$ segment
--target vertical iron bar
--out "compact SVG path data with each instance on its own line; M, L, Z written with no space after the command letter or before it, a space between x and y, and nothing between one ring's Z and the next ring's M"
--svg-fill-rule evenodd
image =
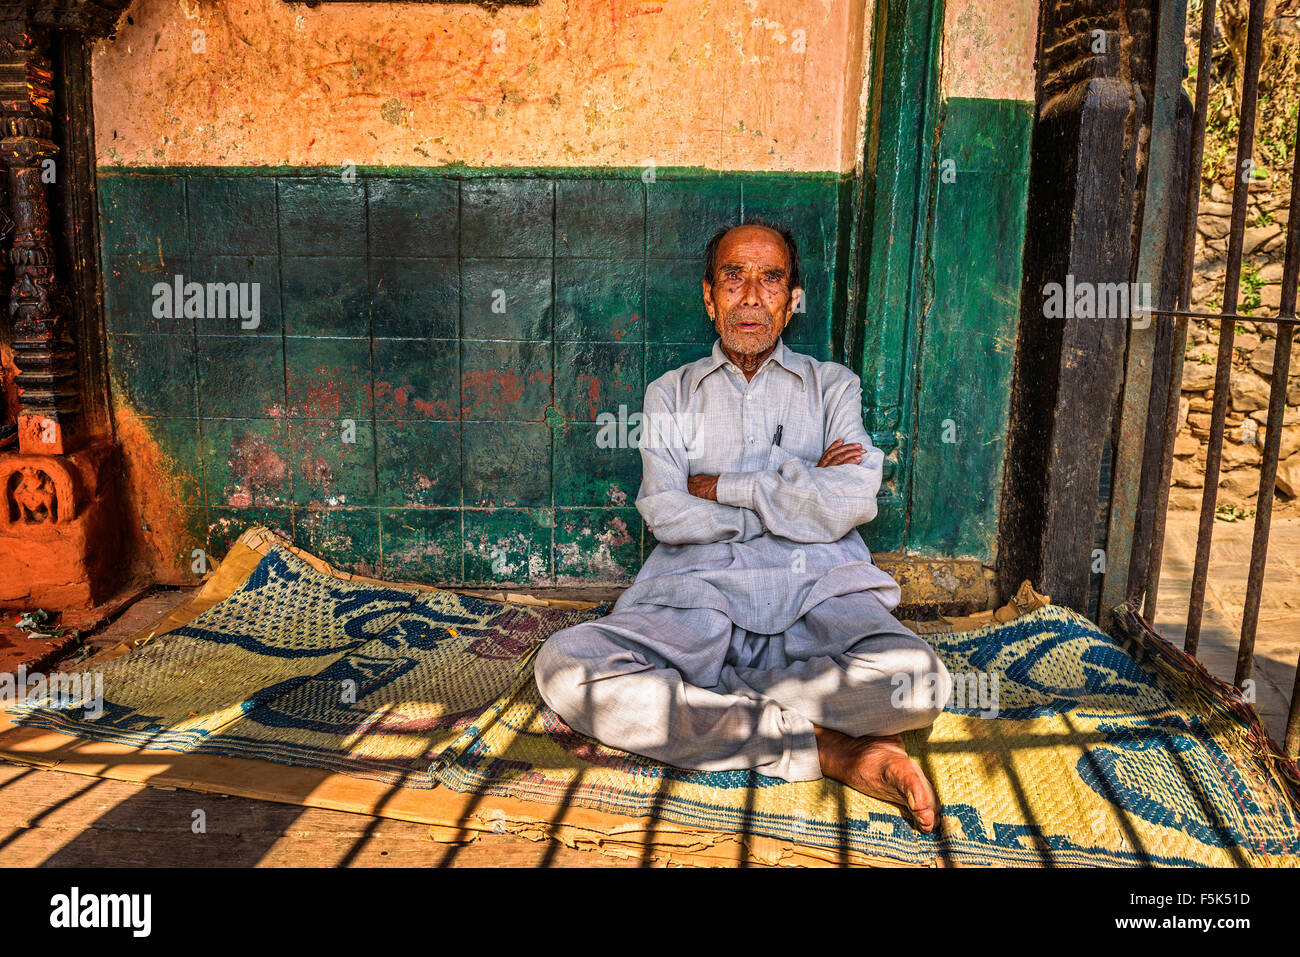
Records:
M1221 323L1208 451L1184 650L1193 656L1198 648L1215 511L1227 405L1229 396L1231 364L1236 319L1228 318ZM1233 179L1233 205L1223 301L1225 311L1237 312L1244 227L1249 188L1253 175L1252 163L1265 0L1250 0L1241 114ZM1247 170L1246 177L1242 175L1243 164Z
M1257 500L1250 565L1234 684L1239 687L1250 676L1265 564L1283 421L1293 329L1285 324L1278 324L1260 482ZM1295 317L1297 273L1300 265L1300 132L1298 124L1294 156L1287 236L1278 317Z
M1205 0L1199 37L1198 66L1189 172L1187 184L1179 293L1176 308L1181 311L1189 310L1193 285L1196 232L1208 109L1208 98L1212 66L1212 51L1217 0ZM1181 316L1176 318L1172 347L1173 351L1164 422L1164 441L1162 447L1160 479L1157 485L1157 497L1142 617L1154 625L1173 463L1188 320Z

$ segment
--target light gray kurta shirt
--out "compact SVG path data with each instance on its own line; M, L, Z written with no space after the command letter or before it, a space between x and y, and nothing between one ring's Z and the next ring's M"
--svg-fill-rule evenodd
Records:
M615 608L621 611L644 604L686 608L710 608L725 612L734 624L757 634L782 634L810 608L829 597L859 592L871 592L887 610L900 602L899 584L875 565L856 527L877 516L876 495L882 480L883 452L872 445L862 422L862 390L857 376L845 366L793 352L779 339L775 350L749 382L715 342L711 355L661 376L648 386L643 408L645 427L640 441L643 475L636 506L659 543ZM821 468L815 465L835 439L863 445L862 462ZM686 490L689 475L718 475L716 502L693 496Z

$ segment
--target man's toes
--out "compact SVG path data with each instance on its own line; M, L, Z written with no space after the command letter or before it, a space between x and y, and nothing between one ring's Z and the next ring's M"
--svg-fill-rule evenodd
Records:
M905 765L901 763L896 773L898 778L896 786L905 796L906 802L919 829L925 832L932 830L937 820L938 804L937 796L918 765L909 759Z

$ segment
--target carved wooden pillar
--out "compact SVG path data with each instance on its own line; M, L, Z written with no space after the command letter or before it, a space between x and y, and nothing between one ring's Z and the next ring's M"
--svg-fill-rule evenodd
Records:
M1134 275L1152 80L1152 23L1156 0L1044 0L1040 10L1037 110L1032 144L1023 286L999 522L998 585L1008 595L1026 578L1055 602L1086 614L1099 528L1099 482L1123 374L1128 318L1048 317L1044 305L1048 283L1071 288L1130 282Z
M83 415L88 387L79 376L75 341L83 335L83 345L100 346L98 328L74 330L72 299L60 285L58 251L66 247L60 229L93 236L93 204L85 196L61 197L75 220L51 221L51 199L55 189L91 190L87 175L66 175L71 164L59 152L57 132L68 133L66 117L59 128L51 50L66 36L107 36L128 0L0 2L0 161L4 168L0 236L11 270L0 271L0 293L5 301L8 362L0 366L0 377L16 368L18 450L0 452L0 608L35 608L74 613L92 609L110 599L126 564L119 528L116 446ZM89 164L87 147L80 145L78 160ZM76 315L89 315L82 296ZM77 144L89 144L89 135L72 138Z
M76 420L80 409L74 350L68 323L68 299L57 286L46 182L57 152L52 129L53 84L48 53L49 31L29 29L5 38L0 50L0 159L7 169L10 207L14 228L9 257L14 271L8 311L12 325L14 357L19 372L20 407L18 412L19 452L30 454L63 454L77 447Z

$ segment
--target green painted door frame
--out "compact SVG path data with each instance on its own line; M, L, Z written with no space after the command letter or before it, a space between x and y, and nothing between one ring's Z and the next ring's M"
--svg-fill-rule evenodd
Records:
M875 550L898 551L903 547L907 524L922 319L928 306L927 248L936 145L940 126L939 56L944 14L944 0L880 0L876 6L868 109L862 176L851 184L843 208L840 239L843 249L845 304L836 325L836 358L862 375L865 419L873 442L887 454L877 517L869 528L869 543Z

